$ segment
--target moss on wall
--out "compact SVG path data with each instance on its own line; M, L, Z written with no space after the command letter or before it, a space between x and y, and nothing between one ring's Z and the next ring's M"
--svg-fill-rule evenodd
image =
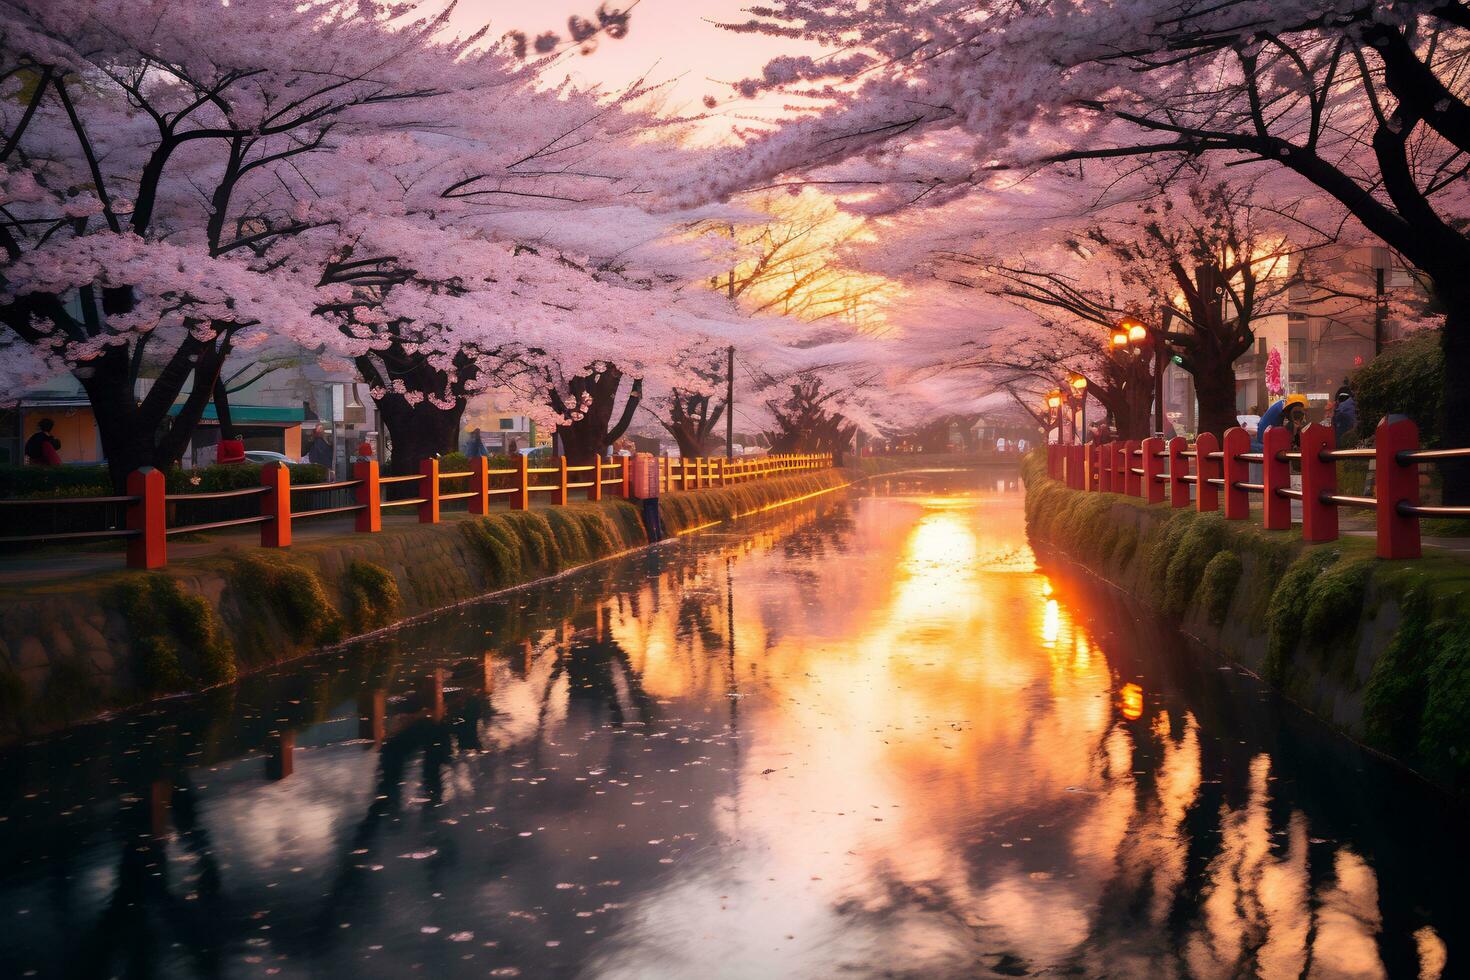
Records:
M1209 622L1217 626L1224 622L1242 575L1243 567L1240 557L1234 551L1226 549L1217 552L1209 560L1200 579L1198 594L1201 606Z
M113 597L126 622L133 654L133 681L142 692L156 694L208 687L235 679L237 670L232 642L224 633L215 609L201 596L185 591L178 580L163 573L151 573L120 582Z
M329 599L324 583L314 570L291 560L285 553L257 551L243 553L235 559L230 576L230 584L242 606L255 610L257 614L248 618L246 626L253 631L265 631L257 645L269 648L272 638L280 633L293 645L315 648L336 642L346 636L346 623Z
M1296 531L1265 532L1257 523L1224 521L1220 515L1152 506L1129 496L1073 491L1046 475L1044 455L1036 453L1023 463L1028 532L1040 555L1056 551L1093 568L1159 612L1190 626L1204 641L1259 671L1267 681L1354 735L1461 792L1470 791L1470 561L1444 553L1405 563L1376 560L1371 539L1346 537L1327 545L1307 545Z
M379 565L364 560L354 560L348 565L344 587L347 598L348 620L352 633L363 633L382 628L397 620L402 607L402 599L396 582L388 571Z

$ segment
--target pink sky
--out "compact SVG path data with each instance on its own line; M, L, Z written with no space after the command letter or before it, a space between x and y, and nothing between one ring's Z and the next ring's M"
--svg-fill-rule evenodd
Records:
M647 72L651 80L672 82L671 107L688 112L704 111L700 99L709 94L720 100L721 106L713 112L737 124L739 115L769 116L775 108L768 105L763 113L754 102L733 99L729 83L757 74L771 56L797 49L791 40L727 32L714 25L713 21L741 21L748 18L741 10L753 0L642 0L632 12L629 35L621 40L602 39L596 51L588 56L570 55L566 68L577 82L619 87ZM573 13L591 17L599 0L555 0L533 5L522 0L461 0L454 23L463 31L488 21L496 35L517 28L532 36L550 29L566 36L566 18Z

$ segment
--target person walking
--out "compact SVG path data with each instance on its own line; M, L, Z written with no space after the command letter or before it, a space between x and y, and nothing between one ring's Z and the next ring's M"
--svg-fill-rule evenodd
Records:
M489 455L483 441L481 429L477 427L472 431L471 438L468 444L466 452L466 456L471 460L487 457Z
M307 460L311 463L322 467L327 474L327 479L333 479L334 452L331 443L326 437L323 425L318 423L312 431L308 445L306 455Z
M54 427L54 421L49 418L42 418L38 423L37 430L25 443L25 454L27 462L33 465L53 466L61 464L59 453L62 442L51 434Z
M1337 444L1341 446L1351 439L1356 428L1357 423L1356 404L1351 392L1345 387L1337 392L1337 399L1332 418L1332 422Z

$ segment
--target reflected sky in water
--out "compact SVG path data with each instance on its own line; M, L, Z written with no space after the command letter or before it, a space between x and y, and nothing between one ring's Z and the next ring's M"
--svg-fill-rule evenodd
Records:
M1085 582L1035 568L1013 479L972 473L895 478L772 513L733 530L701 533L534 588L457 609L364 644L0 755L0 976L182 976L863 977L1080 976L1449 977L1464 969L1466 900L1445 870L1465 866L1464 815L1417 781L1374 760Z

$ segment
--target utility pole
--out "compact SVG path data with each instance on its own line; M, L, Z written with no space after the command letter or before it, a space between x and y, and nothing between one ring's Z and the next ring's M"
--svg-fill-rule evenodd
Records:
M1383 348L1385 318L1386 314L1385 296L1386 290L1386 268L1380 264L1375 270L1375 301L1373 339L1375 356L1381 353Z
M735 348L731 344L727 350L727 396L725 409L726 417L726 460L733 460L734 372L735 366ZM733 261L728 273L727 290L727 297L733 303L735 299L735 266ZM732 222L728 228L733 245L735 241L735 230Z

